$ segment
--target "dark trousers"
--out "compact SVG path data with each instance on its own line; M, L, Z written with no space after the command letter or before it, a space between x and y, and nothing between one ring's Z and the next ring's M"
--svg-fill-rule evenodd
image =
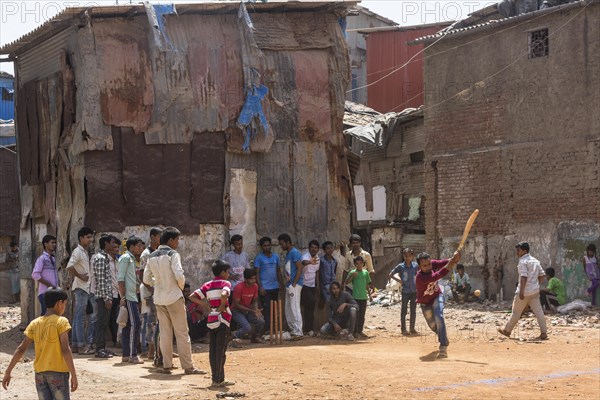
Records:
M112 298L112 307L110 311L109 324L112 340L115 346L117 342L118 332L119 325L118 327L117 319L119 311L120 305L120 297Z
M302 315L303 319L303 328L304 334L314 330L314 318L315 310L317 299L317 291L316 287L303 286L301 292L301 306L303 309Z
M357 315L356 324L354 331L354 333L362 333L364 328L366 310L367 306L367 300L359 300L355 299L355 300L358 304L359 307Z
M127 324L122 331L122 357L136 357L140 340L140 332L141 324L138 303L126 300L126 305L129 316Z
M96 298L97 306L97 316L95 330L95 334L96 352L97 352L106 348L106 330L109 323L110 315L111 310L107 310L105 306L104 299Z
M45 293L42 293L38 295L38 299L40 303L41 307L41 315L44 316L46 312L45 297Z
M270 302L271 300L275 301L279 300L279 289L271 289L266 291L266 293L263 299L263 309L262 311L265 322L265 332L270 329ZM282 309L283 311L283 306ZM282 318L283 320L283 315Z
M229 329L225 324L221 324L217 329L210 329L209 334L210 341L209 346L209 357L213 383L222 383L225 379L224 367L226 360L227 338L228 337Z
M471 286L469 285L464 286L459 286L453 285L452 287L453 299L458 302L459 300L458 294L460 293L464 293L464 300L466 303L469 299L469 297L471 290Z
M416 313L416 293L402 293L401 312L401 328L402 332L406 332L406 318L408 309L408 305L410 301L410 330L413 331L415 330Z
M546 309L546 310L550 310L552 305L554 307L560 306L557 298L556 295L543 292L540 292L540 300L542 307Z

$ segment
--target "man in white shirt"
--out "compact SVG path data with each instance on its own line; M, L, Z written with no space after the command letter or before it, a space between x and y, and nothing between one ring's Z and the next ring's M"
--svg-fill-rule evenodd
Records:
M519 242L516 246L516 252L519 257L518 270L520 279L513 302L511 318L504 329L498 328L498 332L505 336L510 337L512 330L516 325L524 310L529 304L536 317L542 333L536 338L539 340L547 340L547 328L545 318L540 300L540 282L544 280L545 273L541 266L540 262L529 254L529 244L526 242Z
M205 374L206 372L195 368L192 359L191 342L189 337L184 295L185 278L179 253L176 251L181 233L177 228L169 227L162 232L159 248L149 256L144 272L143 279L144 283L154 287L154 292L153 296L160 328L160 348L163 358L163 373L170 373L173 368L173 332L176 340L181 366L186 374Z
M88 346L84 347L86 343L86 337L84 334L84 325L88 301L94 302L91 286L90 258L88 252L93 239L94 232L90 228L84 227L78 231L78 239L79 243L72 253L66 268L69 273L74 276L72 287L74 302L73 316L72 347L72 353L93 354L92 344L95 327L91 317L88 326Z
M309 242L309 251L302 256L303 271L304 275L304 283L301 292L301 305L303 309L302 318L303 316L303 330L305 335L312 336L314 335L314 319L315 309L318 297L319 277L320 260L318 255L319 247L319 243L316 239Z

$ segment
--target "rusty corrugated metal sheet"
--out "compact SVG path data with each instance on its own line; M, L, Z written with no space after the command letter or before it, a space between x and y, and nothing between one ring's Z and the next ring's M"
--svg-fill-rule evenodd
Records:
M424 104L423 95L424 84L423 71L423 54L419 55L405 67L393 72L406 63L416 54L422 50L424 46L408 46L407 42L423 36L435 33L448 24L437 26L430 26L420 29L374 32L369 34L367 38L367 74L368 92L368 106L380 112L399 112L410 107L417 108ZM386 77L378 82L382 77Z
M136 133L143 132L149 127L154 96L146 27L148 22L143 18L139 17L129 20L123 20L103 21L95 23L93 29L95 40L95 48L98 71L97 81L99 85L99 99L89 99L95 101L100 101L103 122L107 125L132 128Z

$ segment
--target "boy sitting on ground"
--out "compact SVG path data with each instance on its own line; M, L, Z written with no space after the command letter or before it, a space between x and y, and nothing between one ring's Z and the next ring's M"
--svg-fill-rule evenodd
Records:
M322 326L320 331L322 335L334 335L351 341L355 341L353 334L355 327L358 309L358 305L349 293L341 290L340 282L334 281L330 283L330 296L327 302L328 318L328 322Z

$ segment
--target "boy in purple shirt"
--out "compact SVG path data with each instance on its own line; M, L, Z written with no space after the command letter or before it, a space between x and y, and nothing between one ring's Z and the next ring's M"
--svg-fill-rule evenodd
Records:
M59 287L58 275L54 253L56 246L56 237L49 235L45 235L42 240L44 251L36 261L32 274L32 279L38 282L38 297L41 307L41 316L45 315L46 309L44 297L46 290L50 287Z
M431 260L429 254L424 252L417 255L417 262L420 266L416 276L417 303L421 304L421 308L425 319L431 330L437 333L440 344L438 358L447 358L447 348L449 344L443 313L444 305L444 299L443 294L437 282L443 277L447 275L460 260L460 252L456 251L451 260Z

